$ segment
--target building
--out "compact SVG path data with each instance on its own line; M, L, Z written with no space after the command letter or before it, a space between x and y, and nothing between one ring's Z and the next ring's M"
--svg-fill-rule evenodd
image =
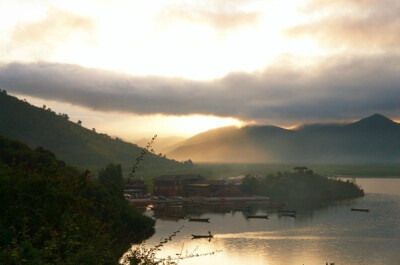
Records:
M168 197L173 196L186 196L191 194L185 194L185 186L192 184L200 183L205 179L202 176L194 174L189 174L185 175L164 175L154 178L154 195L160 195Z
M204 180L197 183L186 184L184 188L184 193L186 196L203 197L228 197L243 196L243 193L240 188L241 181L231 180Z
M210 180L206 181L210 184L210 188L211 196L214 197L228 197L243 196L243 193L240 188L241 182L236 181L224 180Z
M193 197L211 197L211 185L208 183L200 182L202 183L193 183L185 185L185 195Z
M147 188L143 180L137 179L132 179L125 185L124 194L128 194L133 198L140 198L146 195L147 193Z

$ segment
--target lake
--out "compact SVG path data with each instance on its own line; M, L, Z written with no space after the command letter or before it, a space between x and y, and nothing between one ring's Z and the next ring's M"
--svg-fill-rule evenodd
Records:
M166 220L158 219L155 226L156 234L146 241L146 246L154 246L163 238L167 237L184 225L182 229L173 240L164 245L158 253L158 257L174 257L179 253L184 255L218 252L212 255L207 255L179 261L179 264L260 264L287 265L291 264L320 265L332 262L336 265L346 264L400 265L400 178L352 178L355 182L363 188L366 194L363 198L338 203L316 209L297 209L296 218L285 216L261 206L254 208L252 214L269 214L269 219L247 219L245 212L236 211L228 213L204 212L198 212L197 217L210 218L210 223L190 222L186 220ZM210 241L206 239L191 239L191 234L206 234L209 230L216 236ZM350 208L368 208L371 212L353 212ZM145 214L153 215L152 211Z

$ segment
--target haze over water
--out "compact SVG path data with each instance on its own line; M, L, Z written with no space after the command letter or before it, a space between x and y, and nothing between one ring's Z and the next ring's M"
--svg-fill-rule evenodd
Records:
M355 182L362 187L366 193L365 197L313 210L307 210L297 209L297 218L280 216L276 213L269 212L270 219L247 219L242 212L224 213L205 213L200 216L210 218L210 223L195 223L184 220L175 221L157 220L155 235L147 241L147 245L151 246L156 244L162 238L168 236L184 224L185 226L175 239L165 245L159 253L160 257L174 256L178 253L191 253L200 254L219 250L222 251L213 255L179 261L179 264L271 264L276 265L303 264L314 265L332 262L336 264L353 264L396 265L400 264L400 200L400 178L387 178L383 179L373 178L356 178ZM191 234L206 234L209 230L215 235L213 240L191 240ZM371 212L352 212L349 208L369 208ZM265 214L266 210L259 208L256 214Z

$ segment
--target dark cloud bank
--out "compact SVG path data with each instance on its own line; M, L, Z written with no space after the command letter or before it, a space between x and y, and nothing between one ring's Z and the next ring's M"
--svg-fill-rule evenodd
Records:
M13 63L0 65L0 87L14 93L24 94L46 99L50 99L87 107L95 110L127 112L139 114L160 114L173 115L206 114L265 122L283 121L288 123L354 119L378 112L397 119L396 112L400 111L400 57L381 56L364 58L345 58L341 57L327 58L312 67L300 68L277 65L256 73L232 73L220 79L209 81L193 81L176 78L150 77L135 77L97 69L85 68L77 65L59 64L41 62L29 64Z

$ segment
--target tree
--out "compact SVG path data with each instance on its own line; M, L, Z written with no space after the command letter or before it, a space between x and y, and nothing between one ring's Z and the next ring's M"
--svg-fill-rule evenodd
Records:
M258 193L258 191L260 184L256 177L248 175L243 179L241 186L241 190L247 194L248 195L254 195Z
M122 194L109 192L101 183L90 181L91 174L87 170L81 173L76 169L66 166L64 162L56 159L55 155L41 147L33 150L21 143L0 137L0 264L8 265L15 264L85 264L89 265L106 264L118 264L120 258L133 243L137 243L149 236L153 233L154 221L136 212L125 200ZM106 180L110 180L107 175L122 177L120 166L113 165L104 169Z
M108 190L114 193L121 193L122 195L123 188L123 184L122 169L120 164L112 164L112 163L108 165L98 173L98 176L99 182L103 184L107 189Z
M77 123L78 125L82 125L82 121L80 120L78 120Z
M183 162L183 165L186 166L190 167L193 166L193 163L191 159L187 159L189 160Z

